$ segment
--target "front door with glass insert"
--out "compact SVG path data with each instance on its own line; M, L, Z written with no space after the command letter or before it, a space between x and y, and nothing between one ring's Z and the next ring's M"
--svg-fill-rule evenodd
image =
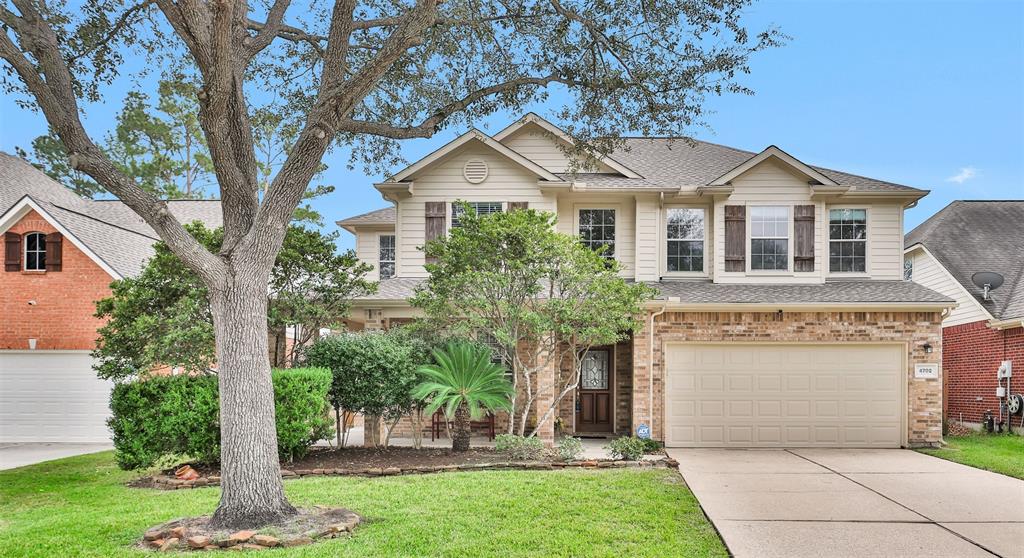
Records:
M613 394L613 372L610 360L610 354L608 350L591 350L583 358L580 382L577 395L576 418L576 431L581 432L613 432L612 416Z

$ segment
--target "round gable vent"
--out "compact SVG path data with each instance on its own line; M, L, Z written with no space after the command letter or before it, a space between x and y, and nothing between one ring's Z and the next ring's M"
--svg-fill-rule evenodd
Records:
M488 166L484 161L478 160L469 160L464 167L464 176L469 183L477 184L482 182L488 177Z

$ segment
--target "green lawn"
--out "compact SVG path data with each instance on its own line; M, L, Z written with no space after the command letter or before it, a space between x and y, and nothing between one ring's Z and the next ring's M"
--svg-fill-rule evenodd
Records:
M272 556L453 556L727 556L725 548L678 475L667 470L621 470L489 471L380 478L323 478L286 481L286 492L296 506L319 504L349 507L369 519L351 538L327 541L303 548L267 551ZM219 488L171 491L132 489L122 485L134 475L117 469L109 452L50 462L0 473L0 556L140 556L148 553L130 547L146 528L176 517L208 514L217 505Z
M922 453L1018 478L1024 479L1024 436L1010 435L979 435L959 437L946 437L948 447L939 449L919 449Z

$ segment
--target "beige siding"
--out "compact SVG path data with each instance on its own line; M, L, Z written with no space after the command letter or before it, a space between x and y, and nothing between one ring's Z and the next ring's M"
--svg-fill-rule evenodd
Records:
M398 202L397 232L398 277L425 277L424 258L420 248L424 244L425 212L425 201L440 201L451 202L456 200L475 201L526 201L532 209L555 211L555 196L541 192L536 175L489 148L475 142L466 145L414 176L413 196ZM488 166L488 178L480 184L471 184L463 177L463 167L469 159L484 160ZM450 207L445 211L450 215Z
M570 161L556 143L561 141L548 134L540 127L534 124L527 124L508 137L504 138L501 143L543 167L549 171L555 173L567 172L570 167ZM613 170L603 165L598 165L597 172L614 172ZM578 169L582 171L595 169Z
M633 278L635 271L635 253L636 242L635 237L636 227L635 222L636 212L633 196L597 195L584 195L566 194L558 197L557 203L558 231L566 234L579 235L579 222L578 217L580 209L614 209L616 213L616 237L615 256L621 267L621 276Z
M373 266L373 270L367 274L367 278L371 280L379 280L379 239L380 235L395 235L394 229L384 229L377 226L372 228L362 227L356 228L356 234L355 251L358 259Z
M919 247L907 252L905 257L912 260L913 270L912 281L956 300L957 306L943 321L943 327L947 327L984 320L992 318L965 289L929 253Z
M654 196L637 196L635 204L636 210L636 280L647 281L659 280L659 268L660 210L658 198Z

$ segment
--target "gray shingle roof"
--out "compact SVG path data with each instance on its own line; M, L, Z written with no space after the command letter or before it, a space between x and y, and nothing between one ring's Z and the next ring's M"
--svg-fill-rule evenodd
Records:
M660 292L655 299L665 300L671 297L678 297L682 303L705 304L811 304L890 303L955 303L950 298L912 282L893 280L865 280L861 281L841 281L810 285L774 284L719 284L708 282L668 281L646 283Z
M424 278L392 278L379 281L378 286L378 290L376 293L356 298L359 300L385 300L396 301L405 300L411 297L415 292L415 288L427 280Z
M955 201L928 219L905 236L905 247L922 244L970 294L998 320L1024 317L1024 200L1003 201ZM988 301L983 300L982 291L970 280L973 274L981 271L997 272L1004 276L1004 285L991 293Z
M138 273L154 253L152 246L160 238L139 216L118 200L91 200L80 197L22 159L0 152L0 214L4 213L27 195L121 276L130 276ZM216 200L170 200L167 207L182 222L201 221L209 227L219 227L222 223L220 202Z
M381 225L394 224L396 221L396 211L394 205L384 208L347 218L336 222L340 226L365 225Z

